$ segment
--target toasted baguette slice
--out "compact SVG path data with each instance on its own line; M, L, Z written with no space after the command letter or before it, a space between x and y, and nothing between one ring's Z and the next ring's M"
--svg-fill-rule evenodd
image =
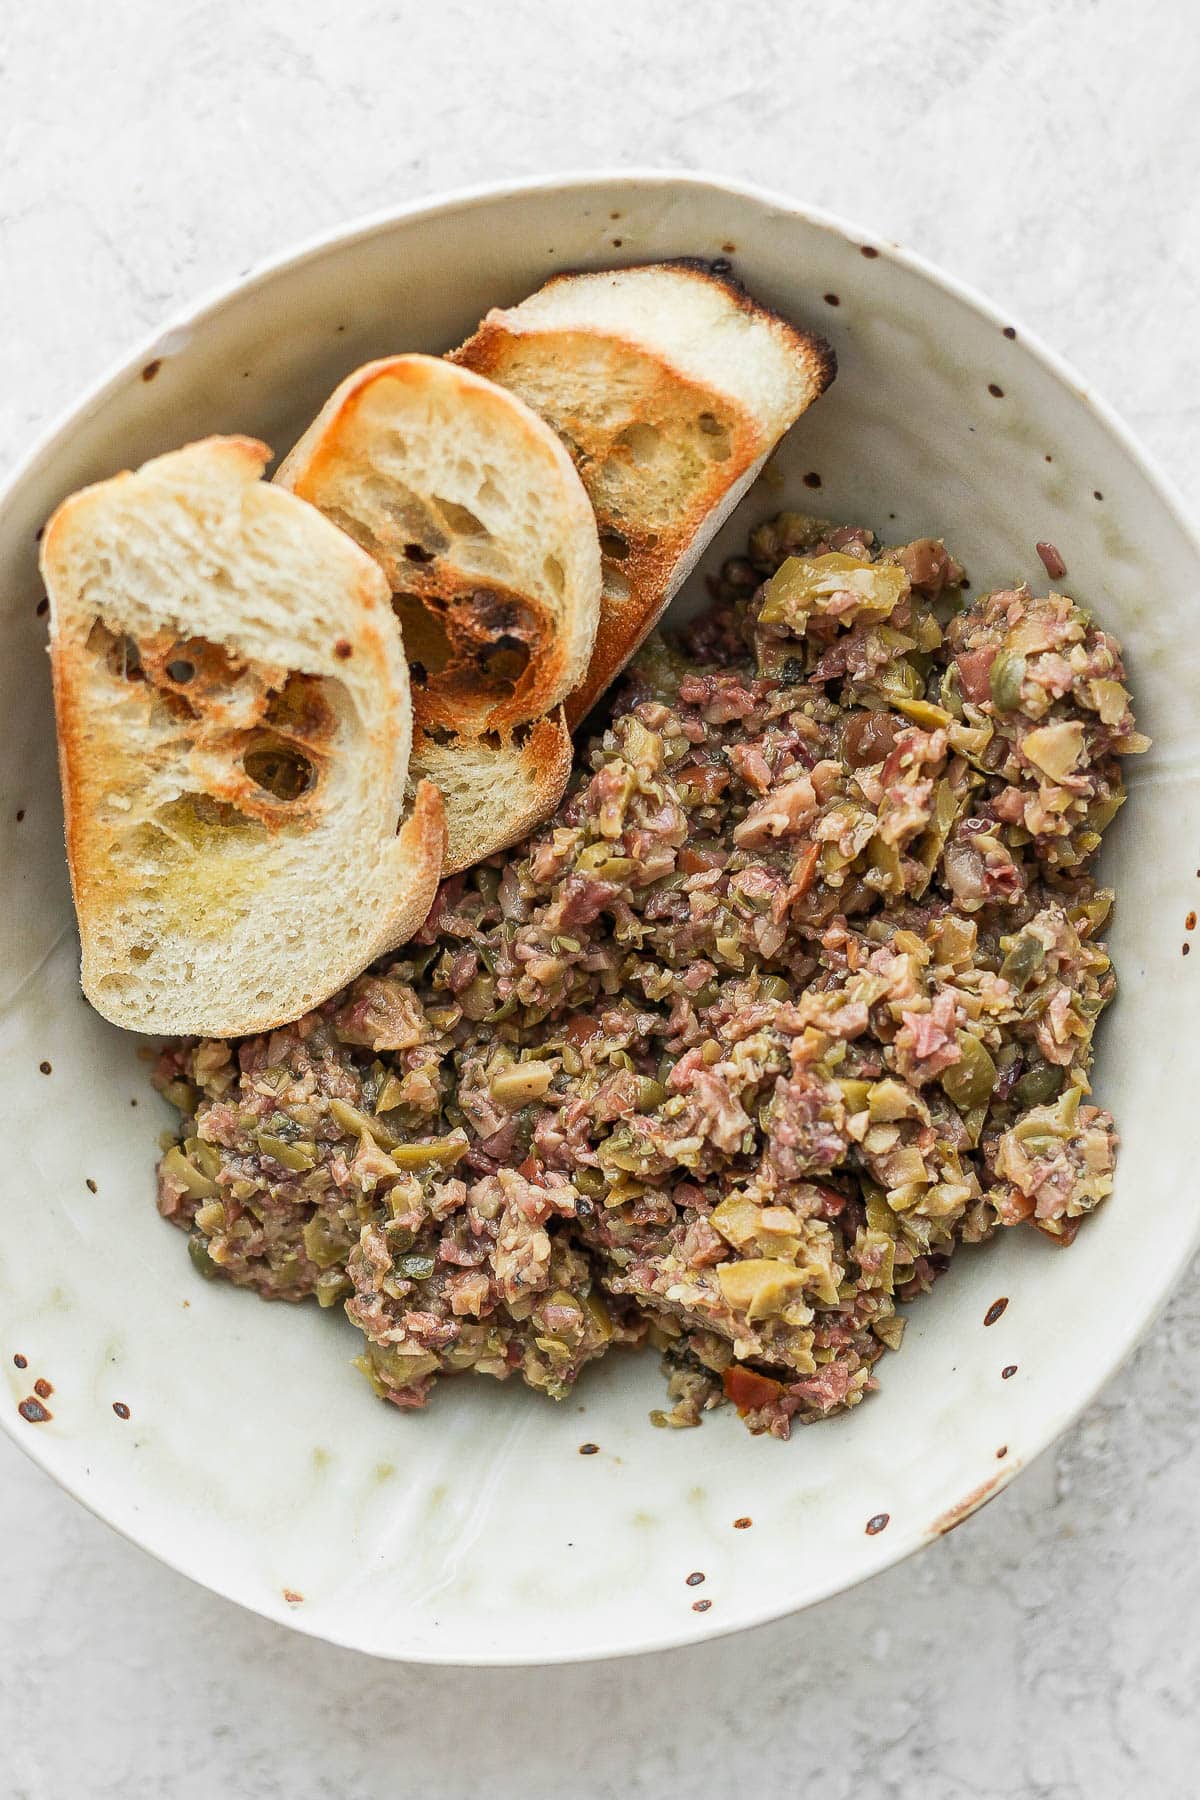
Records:
M449 872L515 841L555 808L570 769L570 738L556 710L588 668L599 615L601 582L598 534L590 503L570 458L552 430L519 399L480 377L436 358L406 354L367 365L344 380L283 464L275 479L317 507L375 557L387 577L402 626L413 679L414 767L440 785L447 809Z
M259 479L271 452L245 438L211 438L85 489L61 504L44 533L42 567L50 600L51 651L69 860L81 937L83 989L97 1010L117 1024L142 1031L224 1036L258 1032L299 1016L412 934L426 917L440 874L445 828L437 789L423 783L402 826L412 721L406 667L385 581L374 562L308 505Z
M477 331L450 358L517 393L552 425L572 453L597 515L604 558L604 595L595 647L587 675L566 701L567 723L577 725L654 625L718 528L751 484L777 440L833 379L837 365L831 347L760 306L734 282L697 263L675 262L555 278L513 309L490 311Z

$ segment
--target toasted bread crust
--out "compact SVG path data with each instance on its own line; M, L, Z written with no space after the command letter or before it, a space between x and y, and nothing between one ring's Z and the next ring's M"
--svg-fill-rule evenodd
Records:
M601 602L600 556L594 512L571 458L552 428L522 399L479 374L438 359L413 355L382 359L347 376L286 459L275 480L320 509L375 557L388 580L411 668L415 728L413 766L442 787L447 813L449 873L517 840L555 808L570 770L570 739L559 709L563 697L587 673Z
M835 353L825 341L794 326L748 295L739 282L692 258L588 274L555 276L522 306L490 313L452 359L527 397L563 436L593 502L606 555L604 597L593 655L587 673L566 700L568 724L575 728L660 617L699 548L754 476L784 428L827 387L837 371ZM585 298L600 286L625 285L643 274L660 283L666 273L709 303L716 295L725 313L752 322L763 348L763 360L787 369L793 393L779 418L768 418L721 368L721 346L711 342L713 373L703 378L696 373L696 344L682 323L672 344L672 318L663 311L648 332L616 325L603 304L590 319ZM649 503L650 476L644 483L650 520L637 516L638 435L680 444L697 419L714 423L719 452L699 475L691 470L686 501L670 517ZM555 319L557 296L582 303ZM616 395L606 414L596 395ZM618 492L634 496L634 507L618 503Z
M134 1030L234 1036L286 1022L326 997L421 925L437 888L446 836L438 790L423 782L397 832L412 733L408 691L385 579L374 563L314 512L259 480L271 451L256 440L214 438L72 495L56 510L42 541L42 568L51 602L51 658L69 866L80 929L83 990L103 1016Z
M413 688L414 719L418 729L442 728L470 735L509 731L551 710L575 682L588 662L578 634L563 630L560 616L544 594L528 585L519 591L501 579L486 580L456 567L452 556L420 558L402 521L373 518L368 537L345 511L344 478L349 467L372 452L371 436L379 431L363 415L388 384L397 390L397 406L436 403L448 374L441 359L402 354L365 365L342 382L282 464L274 479L329 515L368 549L380 564L396 596L412 596L444 636L442 667L426 669ZM595 531L590 510L568 454L536 413L511 393L464 369L453 377L463 388L457 404L474 409L507 440L511 455L556 488L556 505L573 509L573 526L582 536ZM498 636L514 639L524 664L515 680L491 679L481 661L481 648ZM419 623L399 608L412 633ZM590 649L594 617L584 632ZM419 661L419 653L410 647L410 661Z
M449 746L419 735L414 743L412 766L441 786L447 814L447 846L443 871L448 876L471 866L487 856L519 842L554 812L570 778L573 761L573 742L561 707L509 740L456 741ZM486 797L499 789L507 801L502 809L486 804Z
M672 270L707 286L722 289L736 310L744 315L786 335L797 355L809 368L818 394L824 392L837 376L837 358L835 348L818 334L799 327L752 295L724 260L681 256L621 265L616 272L624 275L646 270ZM539 292L545 292L597 272L585 267L557 272L545 282ZM450 354L450 360L458 360L465 345Z

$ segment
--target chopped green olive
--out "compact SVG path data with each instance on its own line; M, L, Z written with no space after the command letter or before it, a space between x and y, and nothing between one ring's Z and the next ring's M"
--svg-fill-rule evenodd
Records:
M163 1097L183 1115L188 1116L194 1114L199 1103L200 1095L194 1087L183 1079L175 1079L162 1088Z
M166 1152L161 1166L164 1172L183 1183L186 1194L192 1199L207 1200L217 1197L218 1191L214 1181L193 1165L185 1156L182 1147L176 1144Z
M989 674L989 682L992 701L998 711L1011 712L1019 707L1021 699L1021 688L1026 672L1026 661L1025 656L1002 649L993 660Z
M978 1038L967 1032L959 1031L956 1037L961 1059L942 1072L941 1080L944 1091L954 1104L964 1112L986 1104L994 1089L997 1077L996 1067L988 1051Z
M1021 1107L1026 1108L1049 1103L1057 1097L1061 1090L1065 1074L1063 1069L1047 1063L1030 1069L1017 1081L1013 1090L1013 1097Z
M255 1135L260 1151L272 1158L287 1170L294 1172L304 1172L314 1168L319 1157L315 1143L299 1141L291 1143L269 1133L260 1131Z
M435 1167L451 1167L464 1155L468 1147L465 1135L461 1133L427 1141L399 1144L391 1152L392 1159L400 1169L408 1171L419 1171Z
M552 1065L537 1060L510 1065L493 1075L490 1084L491 1098L502 1104L514 1104L541 1097L548 1089L553 1078L554 1070Z
M1018 992L1023 992L1045 960L1045 947L1039 939L1024 932L1012 944L1001 965L1000 974Z
M809 613L821 610L823 603L836 595L850 593L855 603L842 617L852 620L883 619L889 615L910 586L903 570L896 565L874 564L836 551L815 557L788 557L768 582L760 619L761 624L792 626L803 630Z
M369 1137L386 1149L394 1149L399 1140L395 1133L378 1117L370 1118L349 1103L333 1097L328 1102L329 1112L337 1124L348 1134L358 1138Z

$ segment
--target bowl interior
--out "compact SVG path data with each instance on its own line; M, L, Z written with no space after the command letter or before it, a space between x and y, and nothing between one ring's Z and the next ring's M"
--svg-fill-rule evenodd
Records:
M1060 1431L1151 1319L1198 1236L1187 1093L1197 1071L1194 963L1182 960L1186 916L1200 894L1200 799L1195 742L1197 547L1153 476L1087 394L988 311L899 256L773 200L682 177L618 177L469 198L354 234L255 280L164 338L82 407L27 466L0 504L0 703L6 723L0 774L0 1110L5 1228L0 1241L0 1418L26 1450L112 1524L209 1586L299 1627L379 1654L450 1661L547 1660L658 1647L773 1616L847 1585L951 1525ZM1117 1193L1066 1254L1020 1230L960 1257L932 1297L913 1310L903 1352L880 1365L882 1391L852 1414L781 1443L751 1439L727 1411L692 1432L654 1431L646 1415L663 1397L655 1357L609 1357L563 1406L482 1381L442 1383L425 1415L381 1407L350 1364L358 1334L316 1307L273 1307L193 1276L180 1235L156 1218L152 1166L169 1111L149 1089L138 1040L104 1025L81 1000L61 832L34 533L71 488L212 430L252 431L284 452L341 375L373 354L450 347L493 305L516 300L554 270L679 255L727 256L754 293L834 340L842 369L834 388L797 427L704 561L709 569L782 505L872 524L884 535L944 534L980 589L1024 578L1045 585L1034 541L1055 542L1070 571L1063 584L1126 641L1139 714L1156 747L1138 765L1104 865L1120 896L1112 940L1123 992L1102 1029L1096 1088L1123 1132ZM54 1385L43 1424L16 1410L38 1376ZM990 1329L984 1315L1000 1295L1010 1304Z

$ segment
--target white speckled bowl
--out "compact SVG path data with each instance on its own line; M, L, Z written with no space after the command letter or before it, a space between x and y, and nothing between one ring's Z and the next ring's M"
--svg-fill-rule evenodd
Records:
M383 1656L463 1663L532 1662L611 1655L683 1643L781 1615L861 1579L954 1525L1062 1432L1149 1324L1198 1240L1191 1104L1200 959L1182 962L1186 913L1200 902L1200 802L1195 727L1200 549L1164 484L1119 424L1070 372L974 295L891 246L775 197L683 174L579 177L469 195L360 226L249 279L147 345L45 440L0 498L3 756L0 762L0 1142L0 1421L61 1484L136 1542L213 1589L293 1627ZM1124 992L1103 1028L1096 1085L1125 1138L1115 1196L1065 1254L1026 1230L961 1256L933 1296L914 1309L903 1352L881 1365L882 1391L850 1415L780 1442L749 1438L728 1410L688 1433L654 1431L646 1416L663 1394L654 1356L608 1359L557 1409L517 1387L465 1380L440 1385L427 1413L407 1416L378 1403L350 1364L358 1334L317 1308L273 1307L193 1276L182 1240L153 1210L153 1159L169 1110L149 1090L137 1040L104 1025L81 1000L62 842L34 535L66 491L207 431L250 430L283 451L343 373L373 354L454 345L489 305L514 301L556 269L676 255L728 256L754 293L835 341L842 374L778 456L783 483L754 490L706 561L711 568L757 519L786 504L877 524L885 534L945 533L979 587L1042 574L1035 539L1060 546L1073 592L1126 640L1141 719L1155 737L1105 859L1121 900L1113 941ZM17 1410L40 1378L53 1385L39 1423Z

